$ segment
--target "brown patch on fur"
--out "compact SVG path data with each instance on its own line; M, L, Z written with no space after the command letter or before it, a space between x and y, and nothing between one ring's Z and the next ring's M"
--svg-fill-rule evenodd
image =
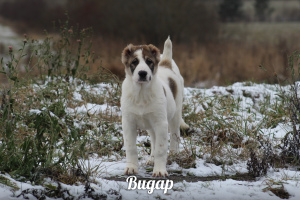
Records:
M155 74L157 70L158 64L160 61L160 52L158 48L151 44L149 45L143 45L142 51L143 57L146 62L147 59L151 59L153 61L153 65L151 67L151 65L149 66L150 68L153 72L153 74Z
M141 48L138 47L140 46L135 46L131 44L130 44L126 47L125 47L122 53L121 58L123 59L121 59L123 64L126 66L131 62L128 61L132 61L134 59L134 55L133 57L135 51Z
M151 44L147 45L142 45L143 47L143 55L146 56L153 57L154 61L155 59L156 64L158 64L160 60L160 50L158 48Z
M172 71L172 65L170 60L161 60L159 64L159 66L171 69Z
M174 99L176 99L177 91L177 85L175 81L173 79L169 77L168 79L169 81L169 86L172 92Z
M130 64L135 57L134 54L137 50L142 49L142 52L144 60L146 61L147 58L151 59L153 61L154 67L153 72L154 74L157 70L158 63L160 62L160 51L158 48L151 44L147 45L143 45L135 46L131 44L129 44L123 51L121 56L122 58L122 62L126 67L130 67Z
M164 95L167 96L166 93L166 91L164 87L163 86Z

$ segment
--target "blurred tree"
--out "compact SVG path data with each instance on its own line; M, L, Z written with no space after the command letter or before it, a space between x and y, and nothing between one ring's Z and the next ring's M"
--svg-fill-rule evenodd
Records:
M18 0L14 1L6 1L0 5L0 15L10 20L22 22L30 26L31 30L38 27L40 28L49 29L53 28L53 24L52 21L56 19L62 18L64 15L64 11L61 6L57 5L57 6L53 5L50 8L46 0ZM19 24L18 28L26 26Z
M203 2L198 0L137 0L130 0L126 1L122 0L66 0L65 4L58 4L52 3L50 7L48 0L18 0L5 3L0 8L0 15L7 18L20 21L30 25L26 28L40 28L51 30L54 21L65 20L64 10L68 11L69 19L69 23L74 26L78 24L78 28L93 27L94 33L110 39L120 38L126 42L143 42L157 44L162 42L169 34L174 42L203 42L210 41L216 38L218 33L219 23L217 14L214 9Z
M17 1L11 1L13 2L8 1L4 2L0 8L1 15L8 18L15 20L20 20L22 19L27 21L36 22L38 21L40 17L43 13L45 9L46 3L45 5L45 0L21 0ZM39 15L39 18L35 17Z
M98 31L99 23L102 19L103 15L103 8L102 10L103 1L89 0L67 0L66 9L68 10L68 14L72 23L74 24L78 24L85 27L92 27Z
M174 41L181 42L186 42L193 41L204 42L213 39L216 35L218 31L218 24L217 15L204 4L196 0L154 0L150 1L142 0L134 0L126 1L126 4L119 0L108 0L107 3L111 5L106 10L106 19L110 19L111 23L106 24L110 24L114 23L114 26L110 26L110 32L114 32L116 36L131 40L136 39L141 40L142 38L146 42L151 42L155 44L160 43L170 34Z
M224 0L220 3L219 8L219 15L222 21L226 21L224 22L231 21L236 21L242 18L243 16L242 9L241 11L242 4L242 0Z
M196 41L203 42L214 39L218 32L218 19L216 13L205 5L197 0L154 0L150 1L144 0L130 0L125 3L121 0L104 0L100 1L94 0L68 0L67 7L69 10L70 18L73 23L77 23L82 26L92 26L96 34L100 34L107 37L114 38L121 38L125 41L131 42L142 41L155 44L160 43L170 34L173 41L182 42Z
M256 17L257 17L259 21L264 21L266 20L268 15L270 15L273 10L271 9L269 4L270 2L270 0L255 0L255 4L254 5Z

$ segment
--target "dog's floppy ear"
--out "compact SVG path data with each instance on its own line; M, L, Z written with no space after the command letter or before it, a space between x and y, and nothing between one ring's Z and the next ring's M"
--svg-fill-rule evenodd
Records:
M150 50L152 55L156 58L157 62L157 64L160 60L160 50L155 46L151 44L148 45L148 46Z
M133 51L133 46L134 45L130 44L125 48L124 49L121 56L122 56L122 63L126 65L130 56L132 55Z

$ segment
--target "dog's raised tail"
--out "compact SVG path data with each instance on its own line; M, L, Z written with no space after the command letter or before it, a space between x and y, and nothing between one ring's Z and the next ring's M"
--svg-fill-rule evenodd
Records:
M162 59L162 61L165 60L170 61L171 63L172 59L172 43L170 39L170 37L169 35L166 41L165 41L163 53L161 61Z

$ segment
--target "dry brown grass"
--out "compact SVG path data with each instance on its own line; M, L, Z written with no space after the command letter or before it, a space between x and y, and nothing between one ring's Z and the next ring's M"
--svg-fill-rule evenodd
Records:
M177 63L181 67L184 78L187 85L197 85L197 83L205 81L211 84L221 84L221 85L238 81L245 81L249 80L256 81L266 81L273 82L270 78L270 73L276 72L281 75L282 79L284 79L286 75L285 68L287 64L287 57L286 52L281 52L279 47L274 47L269 45L249 44L245 44L230 42L221 42L223 43L210 44L203 47L197 47L191 51L189 56L187 52L176 56L177 52L174 59L178 59ZM268 72L259 69L258 65L262 65L267 68Z
M298 48L291 46L287 46L287 40L284 39L277 44L261 44L256 42L252 43L242 43L229 41L225 41L208 44L202 46L195 44L191 46L186 44L173 44L173 50L174 54L173 57L179 67L183 77L184 77L186 86L210 87L214 85L222 85L232 83L238 81L245 81L266 82L273 83L277 81L273 75L276 71L280 81L284 81L288 76L287 66L288 62L288 55ZM126 44L116 41L106 41L97 37L93 42L95 54L101 57L91 66L90 74L97 75L100 66L106 68L110 71L118 76L121 80L125 77L124 67L121 61L121 53ZM1 82L5 82L5 76L0 73L0 78ZM259 69L259 66L263 66L266 70Z
M223 85L238 81L247 81L266 82L273 83L278 81L274 76L274 72L277 74L280 81L284 81L288 76L287 66L288 62L288 57L293 51L297 50L300 38L296 33L298 32L298 24L284 24L280 23L276 24L262 23L240 24L227 24L220 34L220 38L216 42L204 44L181 44L173 43L174 59L177 63L185 80L185 86L196 86L209 87L213 85ZM98 38L93 41L96 54L100 55L102 66L110 70L121 78L124 78L124 68L121 62L120 57L121 52L126 45L121 39L117 40L106 40L103 38ZM163 41L158 46L162 52ZM261 65L265 69L259 69Z
M288 71L286 70L288 62L288 57L294 50L299 50L300 38L299 34L300 30L299 23L229 23L222 26L219 34L219 38L213 42L202 44L195 42L192 44L179 44L175 42L173 44L174 59L178 65L185 80L185 85L189 86L210 87L214 85L223 85L239 81L252 81L273 83L277 81L283 81L288 78ZM126 44L122 38L104 38L100 36L93 37L93 50L96 56L101 57L91 66L90 74L97 76L99 73L99 66L102 66L118 76L121 80L125 77L124 67L121 62L121 53ZM43 40L44 36L30 34L31 38ZM164 40L159 44L155 44L162 52ZM5 77L0 73L0 81L5 83ZM259 66L263 66L266 70L259 69ZM278 79L274 77L274 73L278 74ZM146 44L144 40L138 44Z

